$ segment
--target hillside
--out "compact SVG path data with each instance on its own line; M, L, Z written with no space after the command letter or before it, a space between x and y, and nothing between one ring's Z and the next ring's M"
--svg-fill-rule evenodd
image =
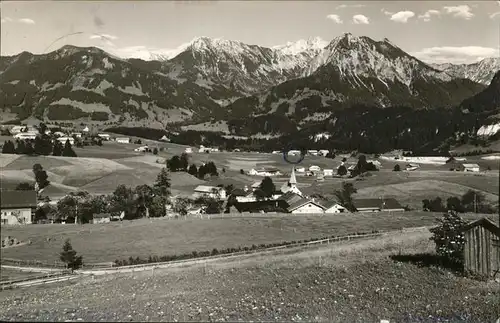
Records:
M496 71L500 70L500 58L486 58L478 62L471 64L433 64L432 66L439 70L443 71L447 73L453 77L460 78L466 78L471 80L482 84L489 85L491 82Z
M160 73L161 65L157 62L146 62L138 60L123 60L112 56L97 48L81 48L70 46L65 46L49 54L35 55L25 52L13 57L1 57L0 64L2 78L0 88L4 95L0 98L3 111L17 114L20 120L32 115L40 119L49 120L77 120L111 122L138 121L142 120L162 125L166 123L199 118L216 113L220 107L206 96L202 89L195 84L182 84Z

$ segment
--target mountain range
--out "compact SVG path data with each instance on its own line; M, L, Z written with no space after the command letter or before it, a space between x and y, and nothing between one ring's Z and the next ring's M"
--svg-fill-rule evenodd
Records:
M499 68L499 59L487 59L471 65L429 65L405 52L387 39L379 41L346 33L328 42L313 38L270 48L228 40L199 37L179 49L174 57L153 56L154 60L121 59L94 47L82 48L68 45L47 54L36 55L26 52L14 56L0 57L0 102L3 121L33 117L49 121L64 121L163 128L172 123L184 125L225 120L231 125L233 134L241 134L242 125L247 125L244 133L250 135L260 132L281 134L301 128L334 120L337 114L346 111L388 111L398 108L410 111L424 111L457 107L465 100L485 90Z

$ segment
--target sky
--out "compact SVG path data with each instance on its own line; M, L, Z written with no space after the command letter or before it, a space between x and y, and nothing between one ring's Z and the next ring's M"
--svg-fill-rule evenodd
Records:
M24 1L2 1L0 5L1 27L1 55L13 55L26 51L38 54L50 52L68 44L79 46L97 46L116 56L148 59L150 52L168 55L174 52L176 48L191 41L195 37L205 36L240 41L245 43L269 47L318 36L328 41L347 32L357 36L367 36L379 41L386 38L407 52L427 62L434 63L471 63L487 57L499 57L500 35L500 1L325 1L246 1Z

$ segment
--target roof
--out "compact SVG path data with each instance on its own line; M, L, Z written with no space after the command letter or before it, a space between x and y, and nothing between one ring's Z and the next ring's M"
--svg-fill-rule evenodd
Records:
M247 196L248 193L243 190L244 189L237 188L235 189L230 193L234 196Z
M303 198L301 196L295 193L290 191L282 195L277 199L283 201L284 201L289 205L290 205L298 201Z
M338 203L338 202L334 200L329 200L331 201L320 201L319 203L324 209L328 209L338 204L340 206L343 208L344 208L343 206Z
M288 205L290 206L286 209L290 212L295 210L301 207L310 203L311 203L321 208L323 208L323 206L318 203L308 199L304 198L300 198L298 201L294 202L291 204Z
M37 195L35 191L12 191L2 190L0 193L0 205L2 209L21 208L36 208L37 204Z
M500 237L500 230L499 226L489 219L485 217L484 218L474 221L466 225L462 230L462 231L466 231L474 227L478 226L482 226L486 228L493 233L498 237Z
M280 170L274 167L261 167L263 168L254 169L258 172L277 172Z
M195 190L197 192L212 193L214 189L218 191L222 190L224 189L220 187L210 186L200 185L196 187Z
M291 184L297 184L297 182L295 174L295 169L293 166L290 178L288 182Z
M398 201L393 198L388 198L386 199L357 199L353 201L354 206L358 209L363 208L369 208L390 209L403 209L403 206L400 205Z
M261 182L256 182L250 186L253 188L257 188L260 187Z
M464 164L462 165L466 168L479 168L479 165L477 164Z

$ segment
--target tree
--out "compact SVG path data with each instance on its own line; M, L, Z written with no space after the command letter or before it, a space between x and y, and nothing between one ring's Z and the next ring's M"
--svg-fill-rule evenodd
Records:
M342 184L342 189L340 190L336 190L334 193L339 203L347 209L352 212L353 212L357 211L353 203L352 196L353 194L357 193L357 189L355 188L354 187L352 183L344 182Z
M50 184L48 180L48 176L46 172L41 165L37 163L38 164L34 164L32 169L35 177L35 180L38 186L38 190L40 190L44 188Z
M469 190L462 196L461 201L465 211L474 212L476 212L483 204L485 200L485 197L483 193L477 191L471 190Z
M347 160L347 158L343 157L342 160L342 161L344 164Z
M262 181L259 186L260 190L264 193L264 197L268 197L266 198L272 197L272 196L276 189L274 184L271 178L267 176L262 180Z
M179 198L177 199L176 199L174 204L173 205L173 211L178 214L182 216L186 216L188 213L187 209L189 204L189 200L185 198Z
M254 190L253 194L256 198L259 201L264 200L266 198L266 194L262 189L258 188Z
M244 175L245 174L243 169L240 169L240 174Z
M111 212L115 212L119 213L124 212L126 219L133 219L137 217L136 210L136 201L134 197L134 193L131 188L127 187L124 185L119 185L111 195L110 200Z
M25 140L24 143L24 154L29 155L33 155L35 152L32 142L29 140Z
M341 176L342 176L346 175L348 171L347 172L347 168L343 165L340 165L337 170L337 174Z
M63 151L63 147L62 143L58 140L55 140L53 146L52 151L52 155L55 156L61 156Z
M393 171L397 171L395 172L401 171L400 165L398 164L396 164L393 169Z
M170 172L177 172L180 168L180 160L179 156L176 155L171 158L172 159L167 160L167 167Z
M34 150L35 154L42 155L50 155L52 151L52 145L50 137L43 132L42 131L40 135L35 138L34 145Z
M462 205L461 200L457 197L451 197L447 199L447 204L446 202L447 208L448 210L457 212L462 213L464 212L464 209Z
M333 151L329 151L326 155L325 157L327 158L334 159L335 159L336 156L334 152Z
M179 169L183 171L187 171L188 168L189 156L187 153L182 153L179 160Z
M437 212L441 212L446 211L441 198L440 197L436 197L436 198L432 200L426 199L425 198L422 202L424 211Z
M35 188L33 184L27 182L23 182L23 183L18 184L15 190L26 191L30 191L35 190Z
M445 259L461 267L463 264L463 250L465 242L465 238L462 229L467 224L455 211L449 211L444 214L442 218L438 220L438 225L430 230L433 235L430 239L436 244L436 253Z
M5 154L14 154L16 153L16 149L14 143L12 141L8 140L4 143L4 144L2 148L2 153Z
M153 154L156 155L158 154L158 148L155 147L153 150Z
M65 144L62 152L62 156L69 157L77 157L76 153L75 153L69 140L70 139L68 139Z
M168 202L168 197L159 195L155 195L153 198L149 208L149 216L152 217L162 217L166 215L166 206Z
M16 154L24 154L26 153L25 142L24 140L16 140Z
M197 176L198 174L198 170L195 164L193 164L189 167L188 172L188 173L194 176Z
M154 184L154 188L155 190L158 195L167 197L170 196L170 188L171 186L169 173L167 169L168 168L163 168L158 175L155 183Z
M60 260L65 263L66 263L67 268L71 269L72 271L81 267L83 263L83 261L82 256L77 256L77 252L73 249L69 239L67 239L64 244L63 246L63 250L60 254Z
M137 207L137 212L141 214L137 214L138 217L143 217L147 214L149 214L149 206L152 204L154 196L154 189L151 187L145 184L136 187L134 191L137 196L137 201L136 199Z

